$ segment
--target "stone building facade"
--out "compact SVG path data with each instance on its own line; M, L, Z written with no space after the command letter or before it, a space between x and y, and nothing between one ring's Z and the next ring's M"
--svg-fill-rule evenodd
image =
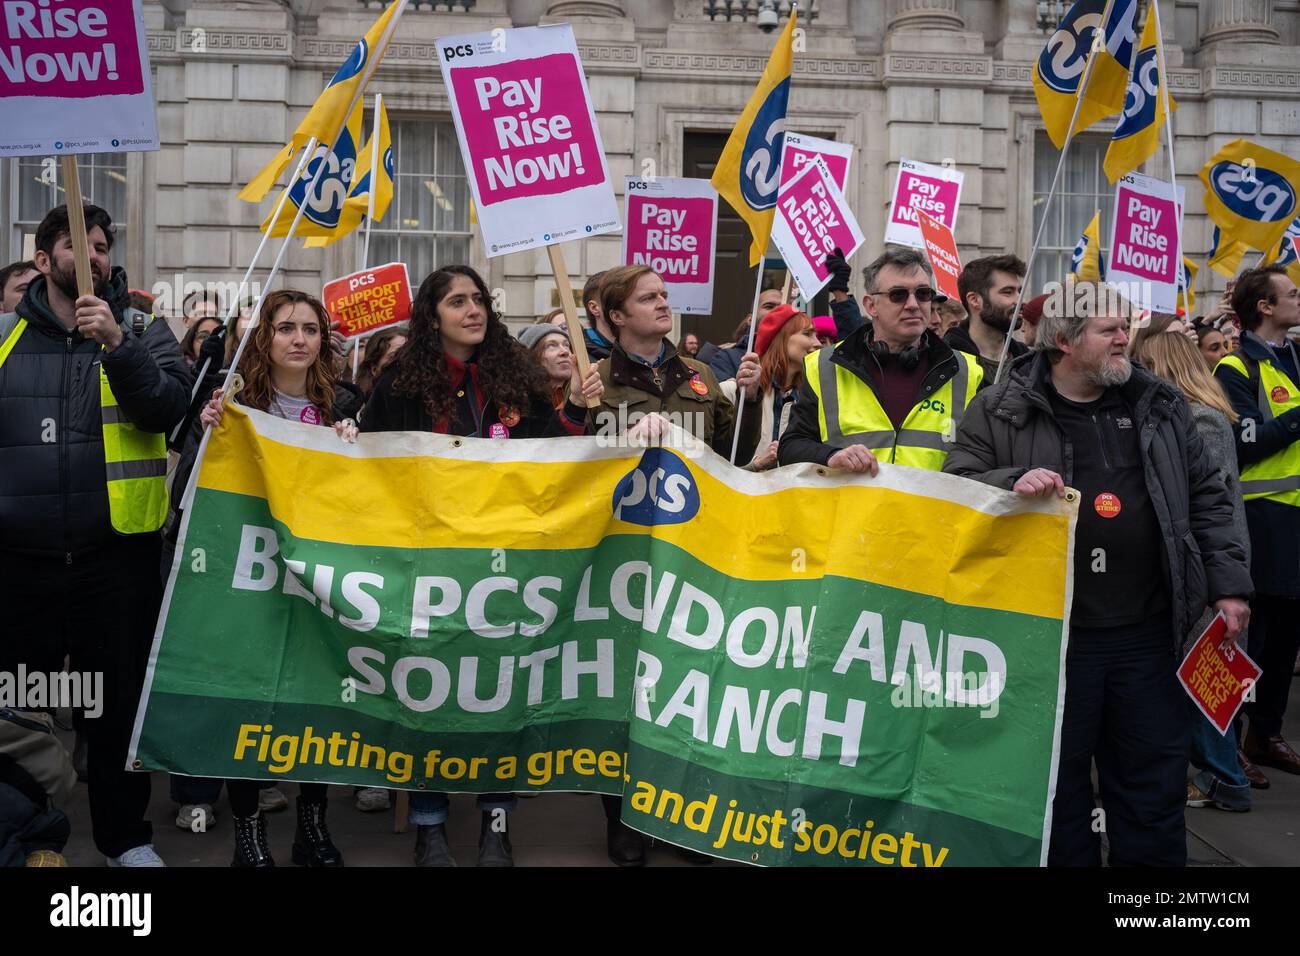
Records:
M403 258L416 282L436 263L467 261L486 273L512 323L524 323L556 302L545 251L486 259L470 218L466 184L432 41L439 36L558 21L573 23L617 190L626 174L708 175L724 139L753 89L775 37L757 22L772 7L783 22L789 0L413 0L371 90L383 93L394 128L398 197L372 241L371 262ZM1067 3L1056 0L812 0L795 66L789 129L857 144L848 193L868 238L857 264L878 253L899 158L955 163L965 174L957 236L963 258L1010 250L1026 256L1058 154L1046 138L1030 81L1031 66ZM238 201L236 193L282 144L383 5L379 0L144 0L162 146L158 153L97 157L86 165L86 191L124 223L120 260L134 283L237 280L259 244L258 228L275 194L259 207ZM1161 11L1174 97L1178 180L1187 189L1186 252L1202 259L1211 241L1196 172L1222 144L1242 136L1300 158L1300 0L1162 0ZM1056 278L1094 208L1108 209L1110 189L1100 169L1109 130L1085 133L1066 164L1064 188L1034 280ZM0 205L6 261L22 254L23 240L58 194L37 159L1 161ZM686 320L717 339L743 315L753 282L743 271L739 220L725 214L719 228L720 274L714 317ZM311 288L356 266L359 241L349 237L324 250L304 250L296 242L287 255L285 282ZM620 238L608 235L565 247L574 281L619 262ZM1197 286L1202 296L1222 286L1222 278L1202 269ZM1168 160L1163 150L1145 171L1168 178Z

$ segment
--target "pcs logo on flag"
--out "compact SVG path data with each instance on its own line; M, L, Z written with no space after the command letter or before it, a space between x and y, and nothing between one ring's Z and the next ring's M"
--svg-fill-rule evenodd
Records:
M779 183L786 125L786 112L790 83L788 76L770 91L754 118L745 141L741 162L740 188L746 203L754 210L760 211L775 207Z
M691 520L699 512L700 502L699 491L688 468L682 459L671 451L661 448L651 448L644 453L636 468L624 477L615 488L612 503L614 519L645 526L684 523Z
M1259 222L1276 222L1292 218L1296 214L1297 198L1291 183L1283 176L1271 170L1258 166L1247 168L1229 159L1215 165L1209 173L1209 182L1215 194L1229 210L1242 218Z

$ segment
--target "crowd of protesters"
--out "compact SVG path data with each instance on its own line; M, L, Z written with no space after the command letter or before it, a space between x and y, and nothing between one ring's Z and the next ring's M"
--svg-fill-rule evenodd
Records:
M562 308L512 334L474 269L447 264L421 280L409 321L348 345L313 292L284 288L241 306L228 330L221 301L201 293L184 301L181 341L110 261L115 229L105 210L85 207L94 294L78 296L67 208L52 209L37 229L34 259L0 269L0 570L10 610L0 669L102 671L103 713L81 721L93 842L112 867L164 866L151 844L149 775L123 769L150 644L183 517L181 502L205 431L223 420L225 375L236 363L242 384L231 400L287 421L331 428L344 443L365 432L416 431L488 439L576 437L604 432L651 442L676 425L751 472L806 463L876 476L881 463L945 472L1028 496L1080 494L1060 753L1048 862L1057 866L1101 863L1092 772L1096 770L1112 865L1183 865L1186 860L1185 806L1247 811L1269 768L1300 775L1300 757L1280 734L1300 639L1300 360L1288 335L1300 322L1296 286L1280 266L1243 271L1204 317L1139 314L1099 283L1068 283L1031 297L1024 263L1009 253L967 262L953 302L939 293L924 255L891 246L864 268L859 301L848 262L838 250L829 257L829 314L814 315L769 288L723 344L689 330L673 341L674 317L664 280L647 266L623 266L589 277L581 293L586 322L576 342ZM59 808L76 778L47 714L0 712L0 865L60 865L70 826ZM1221 735L1192 705L1174 677L1190 641L1218 614L1264 672L1236 725ZM207 833L223 785L233 821L233 866L273 867L266 815L288 805L274 785L173 776L169 785L180 828ZM296 865L334 867L345 862L328 829L326 786L300 784L291 857ZM446 835L448 795L421 791L409 798L417 866L455 866ZM480 794L479 865L511 866L513 793ZM620 822L620 797L604 797L610 860L628 867L646 862L643 837ZM357 810L389 809L387 790L359 788Z

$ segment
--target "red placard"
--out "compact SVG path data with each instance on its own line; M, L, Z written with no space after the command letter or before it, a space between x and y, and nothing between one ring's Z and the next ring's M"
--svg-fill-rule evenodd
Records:
M411 311L411 294L407 268L404 263L390 263L337 279L325 284L323 291L323 302L332 320L340 324L340 330L347 339L365 336L384 328L410 319Z
M1226 633L1226 621L1221 611L1194 644L1178 670L1178 679L1201 711L1221 733L1225 735L1247 692L1263 671L1241 648L1232 643L1223 644Z
M950 228L918 208L916 212L926 251L934 271L934 278L939 292L951 298L961 300L958 282L962 267L954 237Z

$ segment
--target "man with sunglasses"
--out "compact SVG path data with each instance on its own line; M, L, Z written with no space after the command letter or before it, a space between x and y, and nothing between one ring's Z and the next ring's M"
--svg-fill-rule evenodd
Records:
M892 247L864 269L866 310L873 322L849 333L838 345L810 354L805 361L805 379L779 447L779 463L809 462L859 473L877 474L879 462L941 470L963 413L982 381L983 373L974 357L953 350L928 328L937 295L926 258L916 250Z

